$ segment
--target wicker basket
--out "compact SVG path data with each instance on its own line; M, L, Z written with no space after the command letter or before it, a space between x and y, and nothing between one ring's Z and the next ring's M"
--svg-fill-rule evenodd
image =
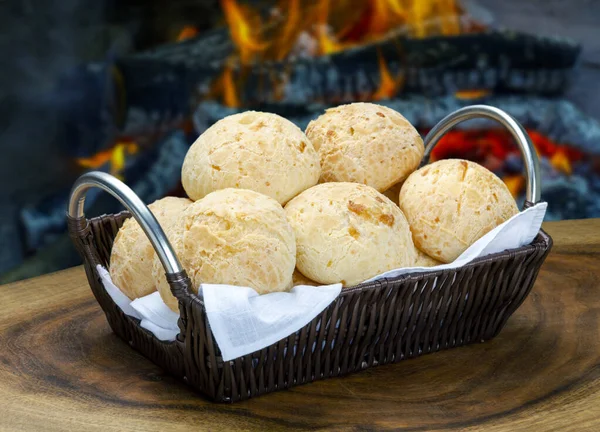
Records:
M440 350L488 340L497 335L513 312L519 307L532 288L538 272L552 245L552 239L541 230L531 245L480 258L457 270L431 271L368 283L344 290L322 313L299 331L266 348L224 363L210 329L202 300L192 293L192 284L179 263L155 218L137 196L118 180L105 173L84 174L74 185L69 206L68 223L70 235L83 260L89 283L114 332L138 351L173 375L179 377L215 401L232 402L318 380L357 372L372 366L396 362ZM180 333L175 341L163 342L139 325L139 320L125 315L104 289L96 269L97 264L107 267L114 238L123 221L130 216L129 211L86 220L83 209L86 190L94 186L106 190L122 202L136 218L153 244L166 270L166 275L180 308ZM443 119L426 138L426 157L440 137L457 123L473 117L484 117L497 120L509 129L521 148L527 173L527 205L539 200L537 159L528 136L513 118L498 109L485 106L472 106L460 110Z

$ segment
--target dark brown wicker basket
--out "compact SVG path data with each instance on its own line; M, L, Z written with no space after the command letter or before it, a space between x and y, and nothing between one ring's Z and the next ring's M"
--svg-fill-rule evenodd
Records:
M202 300L191 292L192 285L174 256L170 256L170 245L164 243L164 234L148 210L131 191L115 179L103 173L88 173L74 185L68 220L70 236L83 259L89 283L114 332L145 356L175 376L179 377L215 401L233 402L321 379L343 375L378 365L395 362L440 350L488 340L495 336L529 293L552 244L551 238L542 230L531 245L480 258L458 269L426 272L373 282L346 289L321 314L299 331L266 348L233 360L224 362L210 329ZM138 320L124 314L104 289L96 268L98 264L108 268L113 241L124 220L130 216L129 211L87 220L83 215L83 202L86 189L96 185L110 192L130 209L149 236L166 268L168 280L180 306L179 335L174 342L163 342L141 327ZM442 121L428 136L428 152L445 130L458 122L476 115L502 120L503 124L515 121L500 110L478 106L458 111ZM527 166L529 178L528 199L537 202L536 160L527 138L522 130L511 123L507 125L531 160Z

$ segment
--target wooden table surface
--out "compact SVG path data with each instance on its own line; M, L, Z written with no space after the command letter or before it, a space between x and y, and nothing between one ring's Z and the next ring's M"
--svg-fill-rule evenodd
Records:
M547 223L545 227L556 243L530 295L497 338L489 342L441 352L387 366L373 368L351 376L317 382L232 405L213 404L163 372L112 334L101 310L91 294L82 267L0 287L0 430L36 431L91 430L283 430L422 430L549 431L600 431L600 220Z

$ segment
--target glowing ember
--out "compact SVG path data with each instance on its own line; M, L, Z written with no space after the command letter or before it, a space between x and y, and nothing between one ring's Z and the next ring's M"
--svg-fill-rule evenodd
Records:
M582 152L572 147L557 144L540 133L532 130L527 130L534 144L539 156L543 156L551 159L559 151L564 153L570 162L575 162L581 160L584 155Z

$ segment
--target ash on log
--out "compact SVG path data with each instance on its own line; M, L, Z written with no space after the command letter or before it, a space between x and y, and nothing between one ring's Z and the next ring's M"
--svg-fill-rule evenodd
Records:
M278 62L267 62L244 67L238 65L232 72L242 106L253 107L261 103L282 101L294 104L318 102L338 103L369 98L380 88L380 56L382 56L391 75L402 81L397 90L398 95L418 94L435 97L466 89L485 89L496 93L523 92L546 95L557 94L564 90L580 52L580 47L571 41L507 32L490 32L447 37L433 37L417 39L398 36L380 42L352 48L327 56ZM122 90L128 108L156 109L160 118L165 113L172 115L188 112L191 95L205 96L213 81L221 74L227 58L235 51L225 32L221 30L178 44L171 44L146 53L120 59L116 65L124 79Z
M486 89L495 93L512 92L523 92L548 95L561 93L565 88L580 52L580 47L575 43L563 40L504 32L491 32L447 37L433 37L422 39L400 37L388 39L379 43L356 47L328 56L297 60L293 62L263 63L246 72L241 66L234 74L238 80L243 81L240 98L246 106L264 102L274 102L278 100L276 90L263 84L274 74L286 83L281 100L291 103L308 103L316 101L333 102L356 100L375 93L381 85L380 55L384 58L391 75L402 81L396 95L421 94L430 97L452 94L459 90L470 89Z
M234 53L235 47L230 38L228 29L224 28L220 28L204 32L198 36L179 42L162 45L150 50L134 54L128 58L133 61L138 60L150 60L175 66L183 66L190 69L209 67L215 71L219 71L228 57Z
M400 36L377 43L353 48L328 56L258 64L247 70L239 66L231 72L237 85L241 104L248 108L281 101L291 104L326 103L340 103L371 98L380 87L380 57L384 60L391 75L398 78L397 93L401 95L420 94L432 97L450 94L466 89L487 89L495 93L522 92L547 95L560 93L564 89L581 48L569 41L503 32L492 32L448 37L432 37L424 39L413 39ZM73 106L65 107L65 121L70 127L69 143L85 152L77 156L88 156L105 148L119 136L152 135L168 129L191 113L195 100L207 97L212 84L221 74L226 61L234 49L226 30L216 30L193 39L120 59L113 64L93 64L78 69L68 76L61 88L77 89L78 100L85 100L86 112L83 116Z

